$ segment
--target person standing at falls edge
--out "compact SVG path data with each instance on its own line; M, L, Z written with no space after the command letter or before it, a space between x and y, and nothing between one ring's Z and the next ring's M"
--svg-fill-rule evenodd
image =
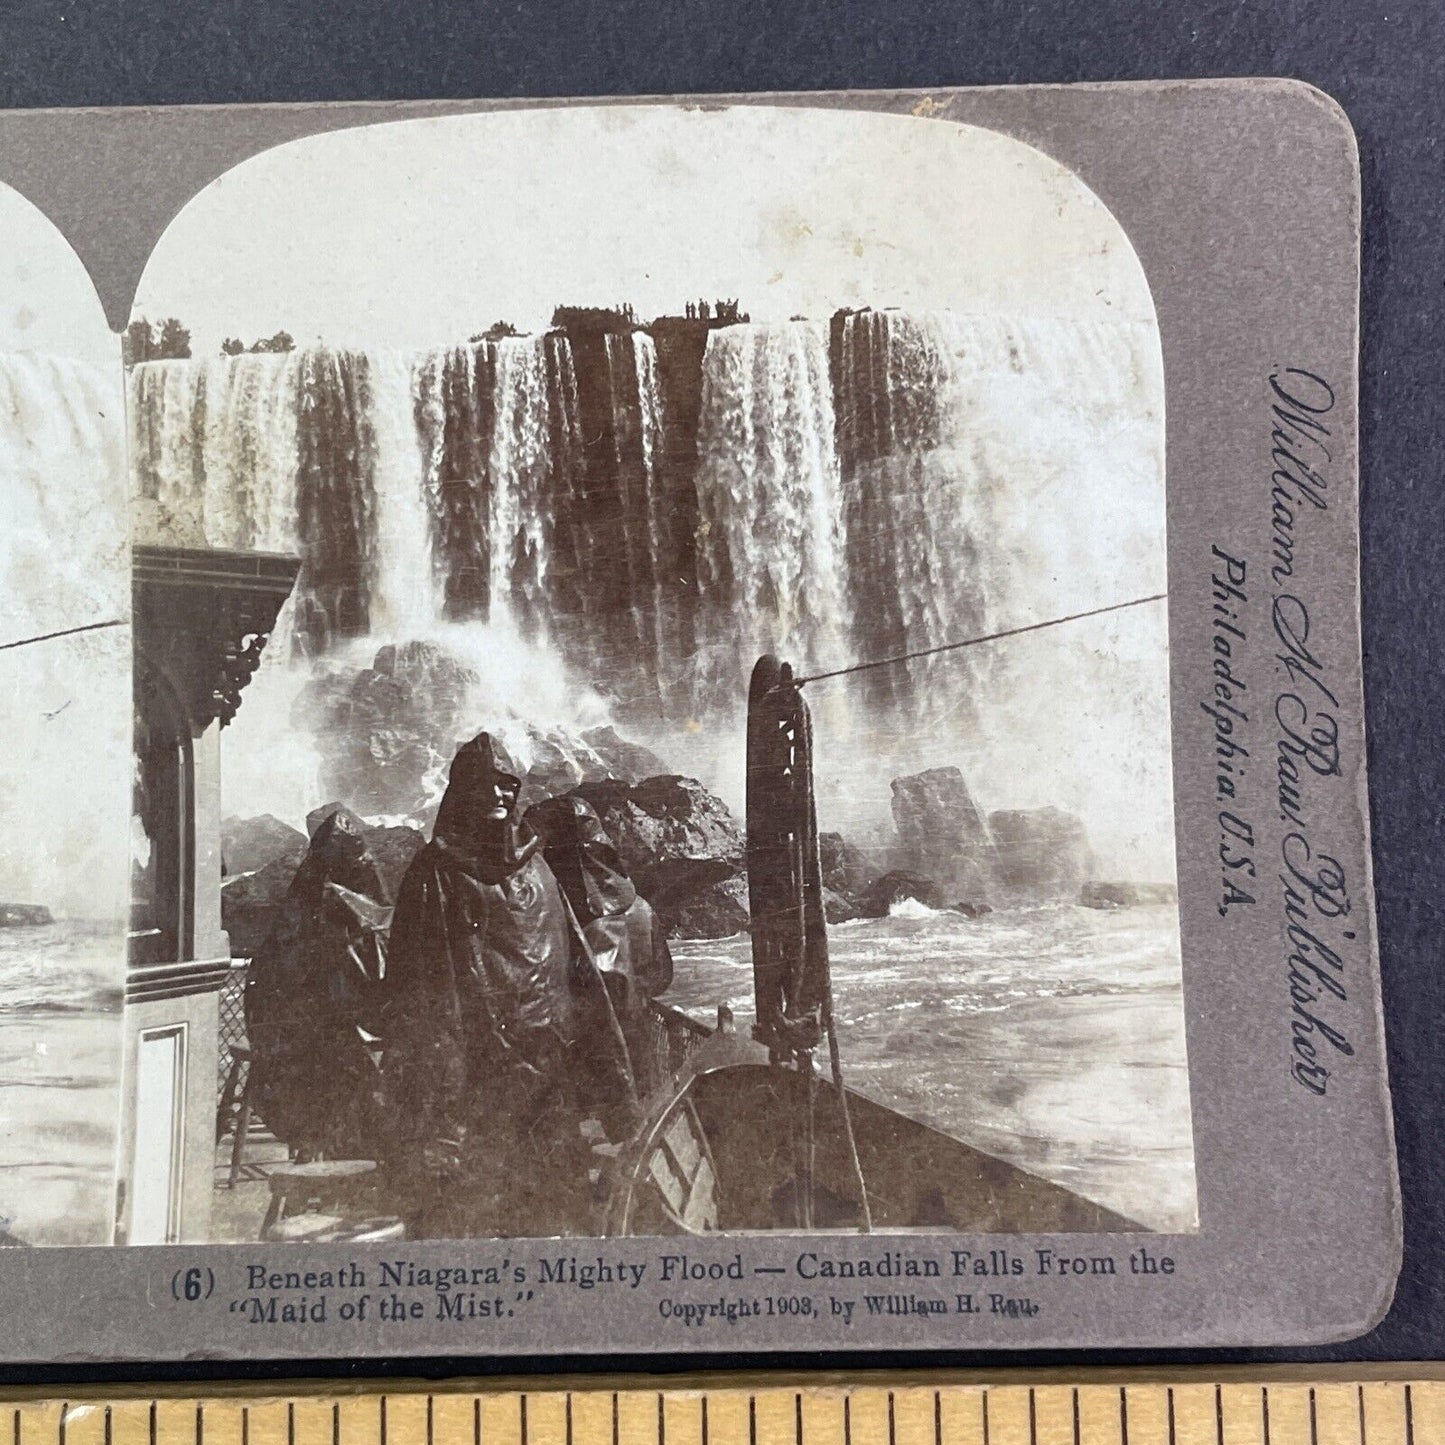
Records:
M393 922L384 1009L384 1088L393 1121L388 1163L405 1197L411 1237L531 1236L594 1232L583 1120L596 1117L612 1139L626 1137L638 1121L636 1089L623 1034L590 950L531 828L517 819L522 774L499 741L484 731L457 751L430 842L418 852L401 883Z

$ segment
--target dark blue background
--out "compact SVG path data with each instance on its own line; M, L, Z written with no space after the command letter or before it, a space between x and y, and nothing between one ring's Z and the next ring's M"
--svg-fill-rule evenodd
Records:
M1405 1264L1392 1312L1371 1336L1323 1351L827 1358L829 1366L1110 1361L1445 1358L1445 1005L1441 841L1445 756L1438 737L1445 711L1445 497L1439 455L1445 440L1445 240L1442 231L1441 71L1445 71L1445 6L1428 0L1323 0L1319 4L1172 0L943 3L939 0L658 0L574 0L530 5L513 0L361 0L349 5L258 0L0 0L0 107L909 87L1280 74L1314 82L1343 103L1360 137L1364 191L1362 416L1365 662L1376 886L1405 1219ZM426 1373L518 1371L518 1362L438 1361ZM285 1374L381 1374L377 1364L349 1365L286 1365ZM150 1368L149 1378L213 1378L226 1366ZM49 1370L49 1378L118 1378L136 1369L89 1371ZM561 1368L617 1368L627 1362L571 1359ZM1318 1255L1320 1291L1328 1291L1332 1259ZM37 1371L2 1370L0 1380L37 1379ZM682 1368L714 1363L696 1355L666 1363ZM752 1368L799 1360L736 1359ZM395 1372L416 1376L420 1363L406 1360ZM233 1373L283 1373L264 1364Z

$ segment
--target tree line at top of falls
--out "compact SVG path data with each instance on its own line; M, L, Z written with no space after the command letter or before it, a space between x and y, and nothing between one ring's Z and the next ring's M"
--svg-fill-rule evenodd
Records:
M127 368L146 362L193 359L191 331L174 316L152 323L139 318L131 322L122 338L123 363ZM246 354L284 354L296 351L296 342L292 334L283 329L268 337L259 338L248 345L238 337L226 337L221 341L220 354L230 357Z
M127 368L146 362L193 359L191 332L177 317L167 317L155 322L139 319L132 320L122 338L123 362ZM607 331L646 329L629 303L611 307L558 306L554 309L550 328ZM751 317L742 311L738 298L709 301L700 298L686 303L683 318L664 316L656 318L652 325L678 319L709 322L721 325L747 324ZM296 350L295 336L283 329L247 344L238 337L225 337L220 344L220 353L225 356L248 354L284 354ZM518 337L525 334L514 323L500 319L468 337L469 345Z

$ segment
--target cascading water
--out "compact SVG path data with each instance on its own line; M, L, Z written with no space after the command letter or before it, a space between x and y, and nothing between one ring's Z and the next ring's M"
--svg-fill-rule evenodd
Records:
M1163 495L1157 335L1151 326L923 313L865 312L763 325L673 321L668 334L590 318L540 336L503 337L421 354L328 351L137 366L130 375L136 487L166 512L192 521L210 545L296 548L303 560L291 648L313 669L367 669L382 644L429 639L463 658L476 684L472 713L549 728L570 722L590 684L610 695L620 725L730 795L742 764L735 710L756 653L777 648L804 669L825 670L1163 590ZM1090 795L1093 747L1138 754L1138 783L1169 804L1162 608L1008 649L989 648L884 670L817 691L821 800L849 822L887 817L890 772L958 762L976 779L982 806L1057 802L1093 817L1119 801ZM287 649L279 637L234 727L254 732ZM1037 721L1068 697L1079 714L1043 743ZM1118 704L1107 740L1096 718Z
M43 902L58 915L105 919L116 927L116 979L124 963L119 941L128 898L127 862L116 841L128 837L130 810L130 629L120 626L0 650L0 728L6 741L0 759L0 900ZM130 618L125 452L118 374L70 359L30 354L0 354L0 642L9 644L70 628Z
M506 338L496 342L494 425L491 445L488 525L490 620L517 635L545 642L551 619L549 571L554 543L556 509L572 484L571 458L576 446L575 386L571 378L570 353L558 337L548 336Z
M605 341L613 456L621 521L621 565L632 641L649 664L655 680L673 661L668 651L664 573L668 557L669 518L660 467L662 412L655 344L644 332L607 334Z
M736 697L749 652L777 649L805 667L842 656L847 630L842 597L840 482L826 324L792 322L773 325L738 325L711 334L703 364L697 489L699 501L698 589L703 651L699 668L699 699L703 706Z

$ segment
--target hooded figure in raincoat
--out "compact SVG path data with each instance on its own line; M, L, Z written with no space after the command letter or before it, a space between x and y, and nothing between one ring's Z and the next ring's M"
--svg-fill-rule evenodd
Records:
M401 1186L414 1192L408 1225L414 1237L531 1236L591 1232L590 1152L580 1132L584 1119L597 1119L611 1137L622 1137L637 1122L637 1096L623 1032L587 943L532 830L517 818L522 773L498 740L483 732L456 753L430 843L418 852L401 884L391 934L384 1017L386 1090L395 1127L392 1157Z
M571 794L545 800L529 809L525 820L541 838L545 856L572 908L604 980L625 1035L639 1090L644 1092L655 1083L649 1002L669 987L673 976L673 962L663 929L647 900L640 896L626 866L593 807L584 798Z
M389 914L385 887L366 843L359 818L342 807L319 822L270 933L249 966L244 998L248 1040L252 1051L251 1095L265 1124L300 1159L374 1157L378 1142L376 1103L377 1071L366 1035L376 1035L385 958L384 931Z

